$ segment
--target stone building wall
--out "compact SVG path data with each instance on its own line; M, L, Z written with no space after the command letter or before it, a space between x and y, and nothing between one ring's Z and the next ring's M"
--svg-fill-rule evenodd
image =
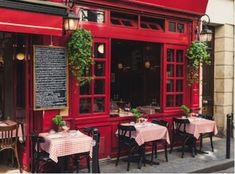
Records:
M215 27L215 41L214 39L215 44L214 57L215 61L214 68L214 116L218 126L218 128L221 133L225 131L226 129L226 115L229 113L233 112L234 82L234 25L229 24L226 24Z

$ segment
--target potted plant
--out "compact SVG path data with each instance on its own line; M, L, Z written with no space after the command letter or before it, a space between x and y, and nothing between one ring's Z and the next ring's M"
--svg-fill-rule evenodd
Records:
M201 41L196 40L192 42L187 51L188 63L188 67L187 65L188 71L188 78L187 76L188 84L191 85L199 82L199 75L198 73L200 64L204 63L209 64L210 64L211 61L210 60L209 54L207 50L208 47L206 43Z
M84 29L77 29L72 35L67 45L68 53L68 59L70 71L71 71L78 81L79 85L81 86L87 82L92 78L90 75L89 71L91 66L93 62L92 55L92 39L91 32L88 31Z
M61 131L64 129L61 127L65 125L65 120L64 122L61 115L55 115L52 119L53 122L56 127L57 131Z
M142 115L137 108L132 108L131 111L133 114L133 116L135 120L135 122L139 122L139 120Z
M183 112L184 114L184 116L188 117L190 113L190 111L189 107L185 105L181 105L180 108Z

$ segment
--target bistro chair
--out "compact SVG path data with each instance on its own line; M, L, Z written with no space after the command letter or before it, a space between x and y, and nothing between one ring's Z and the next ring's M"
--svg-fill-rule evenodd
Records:
M0 152L7 149L10 149L14 151L15 157L17 161L18 167L21 174L22 172L21 165L20 165L18 153L17 147L18 135L18 127L19 125L17 123L15 124L4 126L0 126Z
M196 153L196 141L192 134L187 133L186 130L186 125L190 123L188 119L174 118L173 119L173 125L172 136L170 152L171 153L173 149L175 142L179 140L179 141L183 142L182 145L182 151L181 158L185 157L184 156L185 145L189 145L192 150L192 154L193 158L195 153Z
M31 157L32 155L31 164L31 173L41 173L44 166L49 163L52 162L54 162L49 158L49 154L46 152L42 150L41 151L40 144L45 142L44 138L40 136L37 134L33 133L31 136L31 146L32 144L31 149Z
M92 159L92 173L100 173L99 158L99 150L100 134L97 128L91 127L89 127L84 129L84 132L86 132L88 136L92 136L93 140L94 143L95 141L95 144L93 144ZM90 163L90 152L83 152L85 153L76 154L74 158L72 159L76 160L77 165L76 163L77 171L75 172L79 173L80 169L80 162L82 159L86 159L88 172L89 174L91 170Z
M130 162L132 158L134 153L136 152L140 149L134 138L131 137L132 133L136 131L135 127L130 125L118 125L118 151L116 163L116 167L118 165L121 151L124 149L126 149L128 152L127 167L127 171L129 171L130 163ZM139 162L139 166L140 164L141 159Z
M165 155L166 162L168 162L167 149L167 145L166 141L162 140L156 140L158 141L153 141L152 144L152 150L151 159L151 163L153 163L153 154L155 154L155 158L157 158L157 145L160 141L160 143L164 143L164 147ZM160 125L165 127L168 128L169 124L167 121L163 120L160 120L154 119L153 118L152 123Z
M210 133L204 133L202 134L201 132L200 136L199 140L200 138L200 152L202 150L203 138L208 138L209 137L210 138L210 142L212 150L212 152L214 152L213 139L212 140L213 134L213 132L208 132ZM198 117L210 120L215 120L212 118L214 117L210 115L198 114Z

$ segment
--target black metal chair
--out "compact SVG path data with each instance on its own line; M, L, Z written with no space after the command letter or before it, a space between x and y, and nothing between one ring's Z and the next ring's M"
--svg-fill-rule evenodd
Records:
M124 149L126 149L128 152L127 167L127 171L129 171L130 163L134 153L138 151L140 149L134 138L131 137L132 133L136 131L135 127L130 125L118 125L118 151L116 163L116 167L118 165L121 151ZM139 159L139 167L141 163Z
M100 173L99 158L99 150L100 134L97 128L91 127L89 127L84 129L84 132L86 132L88 136L92 136L93 140L96 143L93 145L92 158L92 173ZM79 173L80 167L80 162L82 159L86 159L88 172L89 173L91 172L90 161L90 152L86 152L84 153L76 154L74 159L76 160L77 164L77 171L75 172Z
M164 140L165 141L161 140L156 140L158 141L153 141L152 144L152 150L151 159L151 163L153 163L153 154L155 154L155 158L157 158L157 145L159 142L163 144L164 144L165 157L166 161L167 162L168 162L167 149L167 142ZM169 124L167 121L163 120L160 120L154 119L153 118L152 123L160 125L165 127L168 128Z
M193 158L196 152L196 140L194 136L193 135L186 132L186 125L190 123L188 119L174 118L173 119L173 125L172 136L170 152L171 153L173 149L175 142L179 140L180 142L184 142L182 144L182 151L181 158L183 158L184 157L185 145L189 145L192 151Z
M40 148L40 144L45 142L44 138L35 133L34 132L31 136L31 153L32 157L31 162L31 173L47 172L45 171L41 171L42 167L50 162L55 163L49 158L49 154L46 152L41 150ZM57 172L59 171L54 171Z
M204 133L202 134L201 132L200 136L199 140L200 138L200 152L202 150L203 138L208 138L209 137L210 138L210 142L212 150L212 152L214 152L213 139L212 140L213 134L213 132L208 132L210 133ZM198 117L210 120L215 120L212 118L214 117L210 115L198 114Z

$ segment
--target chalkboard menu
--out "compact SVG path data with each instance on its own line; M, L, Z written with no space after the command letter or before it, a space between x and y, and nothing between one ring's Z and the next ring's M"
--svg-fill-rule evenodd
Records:
M63 108L67 106L67 70L68 72L67 66L66 49L63 47L45 46L41 46L35 45L34 48L34 110L38 110L55 109Z

